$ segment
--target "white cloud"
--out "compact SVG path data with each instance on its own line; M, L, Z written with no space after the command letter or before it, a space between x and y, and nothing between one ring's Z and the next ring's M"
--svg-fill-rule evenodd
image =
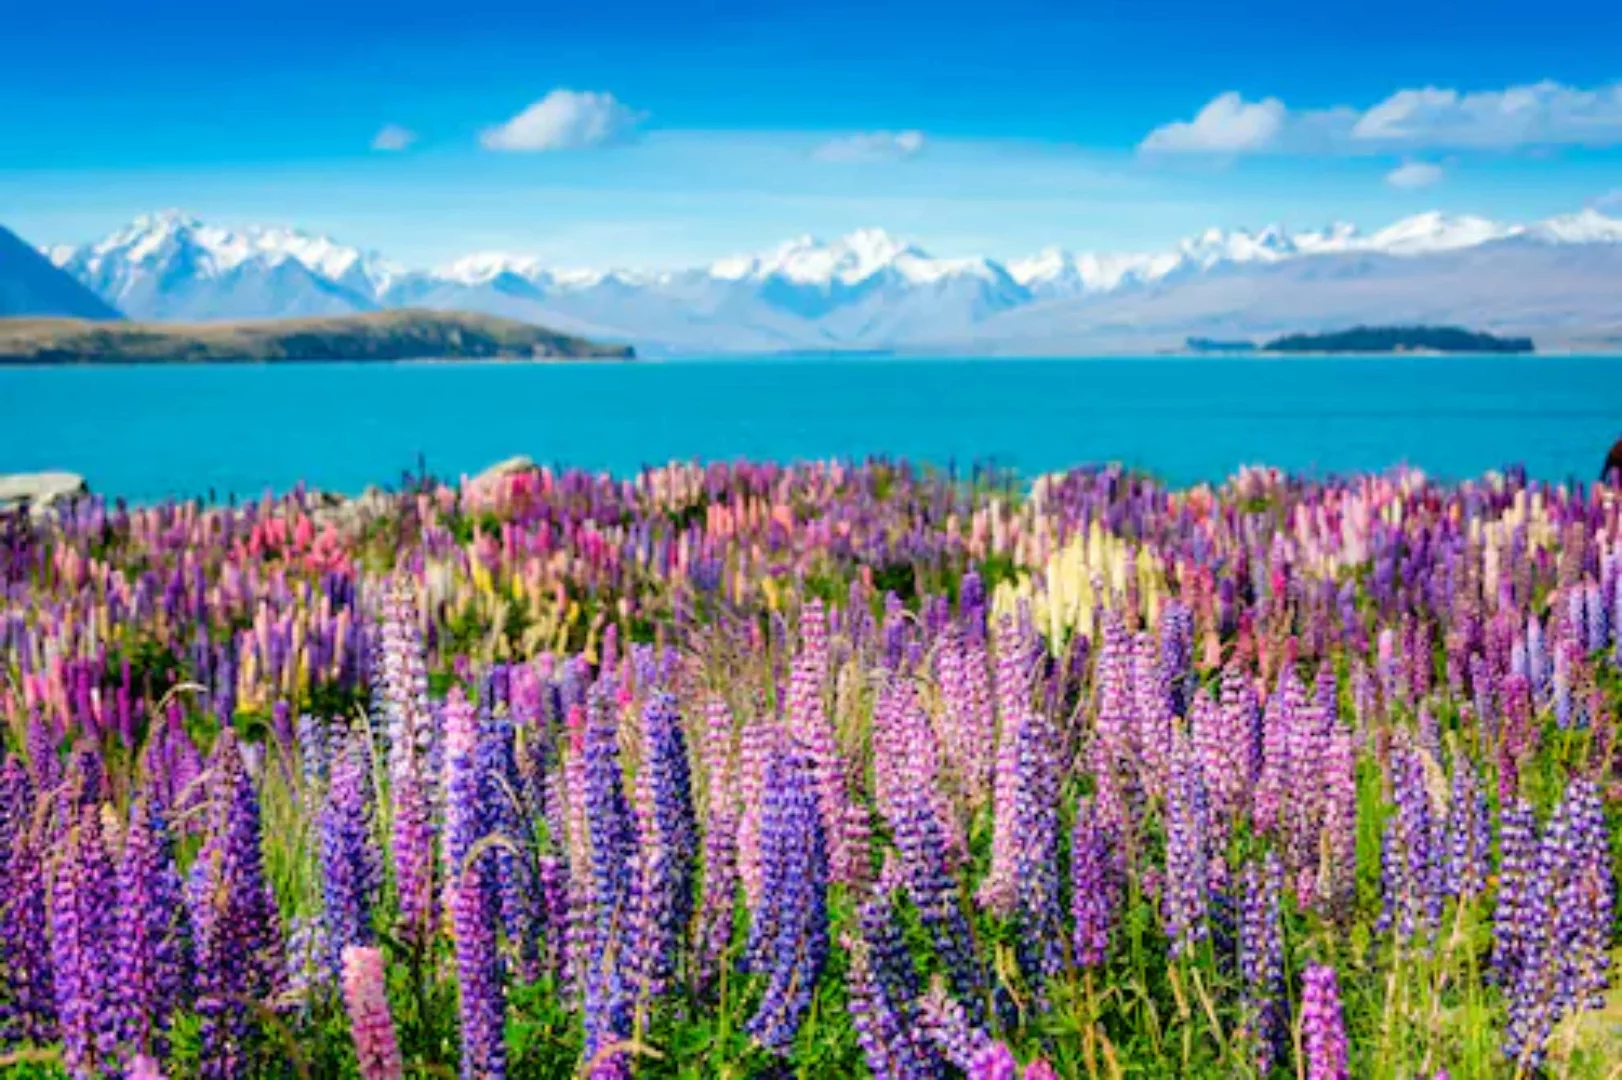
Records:
M1465 93L1454 89L1431 87L1401 90L1366 108L1341 107L1292 111L1276 98L1249 104L1232 91L1210 101L1192 122L1168 124L1151 132L1140 146L1145 150L1221 153L1273 151L1283 153L1385 153L1424 149L1504 150L1569 145L1605 146L1622 145L1622 83L1589 90L1548 81L1496 90Z
M646 114L630 109L607 92L577 91L559 88L552 91L503 124L487 129L481 136L481 145L490 150L530 152L582 149L624 141L633 136L638 125L646 118Z
M882 131L858 133L824 142L813 151L813 157L818 161L843 163L905 160L918 156L925 148L926 141L923 134L915 129L896 132Z
M1385 178L1387 184L1398 189L1418 189L1431 186L1439 182L1444 178L1445 172L1442 166L1432 163L1413 161L1402 164L1387 174Z
M415 142L417 137L415 133L399 125L390 123L384 126L374 137L371 143L371 149L379 151L403 151Z
M1192 121L1167 124L1152 131L1140 146L1144 150L1161 152L1232 153L1265 149L1275 140L1285 120L1287 111L1283 103L1274 97L1248 104L1238 92L1229 92L1218 96L1201 109Z

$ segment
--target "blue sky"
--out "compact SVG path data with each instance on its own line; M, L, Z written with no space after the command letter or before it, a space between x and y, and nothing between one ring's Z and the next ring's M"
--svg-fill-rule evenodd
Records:
M35 3L8 16L7 58L0 66L0 221L39 243L88 240L146 210L175 206L219 222L296 224L424 266L473 250L518 250L570 265L683 265L793 237L881 225L938 253L1016 256L1049 244L1092 250L1157 249L1204 227L1315 226L1343 218L1371 228L1428 208L1520 220L1622 201L1622 5L1586 0L1548 6L1427 0L1224 5L1161 0L1105 3L720 2L491 5L477 0L376 3Z

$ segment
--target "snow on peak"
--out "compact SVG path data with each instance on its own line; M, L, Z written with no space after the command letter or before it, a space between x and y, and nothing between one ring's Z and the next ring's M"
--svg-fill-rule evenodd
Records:
M1372 234L1367 241L1367 248L1384 254L1401 255L1418 255L1467 248L1517 235L1523 231L1523 226L1502 224L1483 218L1469 215L1451 216L1438 211L1430 211L1403 219Z
M1548 243L1622 243L1622 220L1610 217L1591 207L1578 212L1549 218L1529 227L1527 231L1530 236Z
M938 259L878 228L863 228L828 243L804 234L765 254L725 257L710 266L710 277L726 281L763 281L776 278L798 285L828 287L835 284L854 286L888 270L912 284L929 284L953 276L970 275L991 280L1002 272L988 260L977 257Z
M499 252L482 252L464 256L433 271L432 277L469 286L481 285L504 275L511 275L533 281L545 276L545 269L536 257Z

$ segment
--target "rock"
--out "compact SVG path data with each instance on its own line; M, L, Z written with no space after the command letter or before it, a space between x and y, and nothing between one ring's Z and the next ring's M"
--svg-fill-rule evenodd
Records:
M516 475L535 471L537 467L531 458L524 455L518 455L492 465L471 479L470 483L474 485L487 485L495 481Z
M12 510L27 506L34 517L43 516L59 504L74 501L90 492L83 476L65 472L40 472L34 473L0 475L0 511Z
M1613 481L1613 474L1622 472L1622 439L1618 439L1616 443L1612 446L1606 458L1601 474L1601 481ZM1621 479L1613 482L1622 483Z

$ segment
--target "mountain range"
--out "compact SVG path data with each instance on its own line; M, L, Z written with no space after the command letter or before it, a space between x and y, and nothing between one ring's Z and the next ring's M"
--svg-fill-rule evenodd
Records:
M1006 263L983 257L936 257L879 229L860 230L828 243L802 236L767 252L723 259L708 266L676 271L564 270L523 255L472 254L433 270L409 270L379 255L289 228L222 228L173 211L143 216L99 242L42 249L52 263L132 319L189 321L345 314L403 307L474 311L539 323L565 333L634 344L641 353L798 351L850 349L1041 354L1105 350L1150 351L1179 345L1187 336L1252 337L1371 324L1452 323L1487 331L1531 335L1541 346L1614 347L1622 342L1622 222L1590 209L1525 225L1427 212L1366 234L1348 223L1313 231L1207 231L1165 251L1121 254L1075 253L1055 248Z

